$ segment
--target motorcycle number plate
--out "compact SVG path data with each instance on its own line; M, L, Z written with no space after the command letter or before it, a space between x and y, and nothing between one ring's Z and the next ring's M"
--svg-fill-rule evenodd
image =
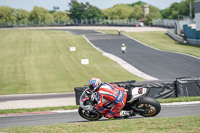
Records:
M137 97L138 97L146 93L147 92L147 88L140 87L136 87L132 89L132 96Z

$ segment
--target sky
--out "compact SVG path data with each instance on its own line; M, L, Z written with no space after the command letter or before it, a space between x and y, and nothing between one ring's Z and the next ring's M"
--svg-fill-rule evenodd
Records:
M33 7L36 6L42 7L49 10L53 10L53 8L54 6L59 7L61 11L69 10L69 7L68 2L69 4L71 0L0 0L0 6L7 6L18 9L24 9L28 11L34 10L33 9ZM88 2L92 5L98 7L98 8L104 10L102 9L110 8L116 4L131 4L136 2L140 0L77 0L79 3L81 2L85 3ZM170 6L172 3L176 2L180 2L183 0L141 0L142 1L157 7L160 9L164 9Z

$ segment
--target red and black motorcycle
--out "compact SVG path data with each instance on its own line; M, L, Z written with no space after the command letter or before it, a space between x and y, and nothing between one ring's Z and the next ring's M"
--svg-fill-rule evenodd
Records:
M134 88L126 89L127 95L127 100L126 104L120 114L120 117L124 118L128 118L137 114L138 114L145 117L151 117L155 116L160 113L161 108L160 103L155 99L151 97L146 97L145 95L147 91L147 88L140 87L136 87ZM90 121L95 121L100 119L106 115L104 114L108 113L106 111L100 112L102 111L98 111L93 108L94 104L96 104L96 93L92 93L89 89L85 89L87 90L84 90L80 98L80 106L78 110L78 112L81 117ZM106 110L109 111L112 107L115 104L110 104L107 108ZM104 101L102 102L109 102L105 99L103 99Z

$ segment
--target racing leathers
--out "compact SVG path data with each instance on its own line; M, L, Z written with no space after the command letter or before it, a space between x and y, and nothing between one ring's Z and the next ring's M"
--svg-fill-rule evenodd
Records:
M120 117L120 113L124 106L125 106L127 97L127 93L126 93L124 88L122 87L120 87L114 84L115 85L109 84L111 83L104 82L97 91L97 103L95 108L99 111L101 112L104 111L110 107L109 111L107 111L105 115L107 118Z

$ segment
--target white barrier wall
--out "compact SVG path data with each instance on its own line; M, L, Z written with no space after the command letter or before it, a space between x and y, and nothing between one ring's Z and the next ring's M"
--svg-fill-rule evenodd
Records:
M197 31L200 31L200 13L196 13L195 16L196 28Z
M196 30L199 31L200 31L200 1L199 0L194 2L195 14Z
M200 40L198 39L191 39L187 38L188 43L194 45L200 46Z

